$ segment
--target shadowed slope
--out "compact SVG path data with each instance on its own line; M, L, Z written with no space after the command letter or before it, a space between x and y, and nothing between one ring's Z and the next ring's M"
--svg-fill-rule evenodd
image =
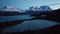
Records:
M23 20L17 20L15 21L10 21L2 23L0 23L0 28L2 28L12 26L19 24L25 21Z
M46 16L45 19L49 20L54 21L60 22L60 8L59 10L55 10L51 13Z
M56 10L54 10L50 13L46 14L34 14L30 16L34 16L36 17L31 19L42 19L49 20L57 22L60 22L60 9ZM44 15L43 17L41 16Z

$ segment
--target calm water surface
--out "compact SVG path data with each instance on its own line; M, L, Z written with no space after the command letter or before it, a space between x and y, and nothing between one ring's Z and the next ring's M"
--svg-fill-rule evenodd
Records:
M21 20L30 19L35 18L28 15L21 15L19 16L0 16L0 22L12 21L17 20Z
M26 30L33 30L42 29L53 26L58 24L58 23L46 20L34 20L30 21L26 21L21 24L16 25L11 27L4 28L3 31L4 32L14 32L18 31L22 32Z
M14 32L18 31L22 32L26 30L31 30L42 29L50 27L58 24L58 23L51 21L45 20L39 19L41 20L35 20L25 21L21 24L16 25L11 27L7 27L3 29L3 32ZM28 15L22 15L20 16L0 16L0 22L12 21L17 20L21 20L30 19L35 18Z

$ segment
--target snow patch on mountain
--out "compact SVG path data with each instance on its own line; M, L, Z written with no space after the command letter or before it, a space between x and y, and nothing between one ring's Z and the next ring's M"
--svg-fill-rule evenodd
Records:
M52 9L50 7L46 6L40 6L40 11L51 11Z
M13 6L6 6L1 9L0 10L1 11L14 11L21 12L32 11L52 11L52 9L48 6L40 6L40 8L38 7L31 6L33 7L31 7L27 10L22 10Z
M40 6L40 8L36 7L33 7L33 6L29 8L29 10L36 11L51 11L52 9L48 6Z
M13 6L6 6L1 9L0 10L1 11L15 11L22 12L24 11Z

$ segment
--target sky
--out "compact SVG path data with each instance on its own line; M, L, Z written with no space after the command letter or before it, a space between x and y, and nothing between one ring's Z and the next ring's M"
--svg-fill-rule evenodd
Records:
M49 5L47 6L51 7L51 9L55 9L60 8L60 4L60 0L0 0L0 8L4 7L5 6L14 6L21 9L26 10L24 9L29 9L29 7L34 6L40 7L42 5ZM56 4L58 5L50 5L48 4ZM59 3L59 4L58 4L58 3Z

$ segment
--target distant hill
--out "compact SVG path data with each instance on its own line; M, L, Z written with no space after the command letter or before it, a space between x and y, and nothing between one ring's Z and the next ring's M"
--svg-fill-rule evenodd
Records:
M20 15L26 15L37 14L48 14L52 12L53 11L28 11L24 12L12 11L0 11L0 16L9 16Z
M20 13L16 11L0 11L0 16L11 16L20 15Z
M53 11L34 11L30 10L22 13L20 14L27 15L38 14L48 14L52 12Z

